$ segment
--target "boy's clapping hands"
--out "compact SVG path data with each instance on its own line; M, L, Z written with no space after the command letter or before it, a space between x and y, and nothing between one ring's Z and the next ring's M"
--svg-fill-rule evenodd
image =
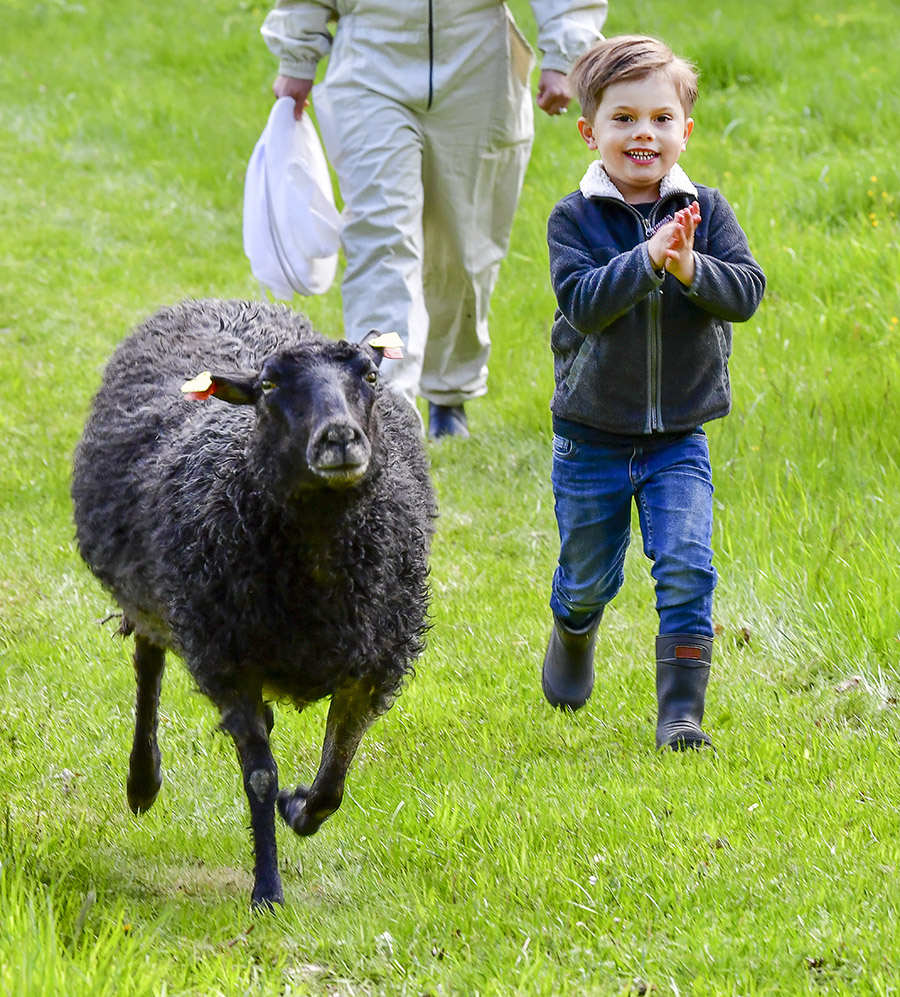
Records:
M671 221L662 226L650 239L648 248L652 264L658 270L666 269L683 284L689 286L693 280L695 268L693 253L694 234L701 220L699 203L695 200L689 207L679 210Z

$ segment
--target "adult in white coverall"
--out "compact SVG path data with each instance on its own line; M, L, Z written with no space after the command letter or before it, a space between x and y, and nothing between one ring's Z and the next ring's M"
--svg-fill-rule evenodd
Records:
M336 171L344 204L342 240L346 261L342 292L346 338L357 342L372 328L398 332L405 343L404 360L385 361L382 368L392 386L411 400L420 393L428 400L431 435L468 435L463 404L485 393L490 342L487 322L490 297L506 250L533 138L533 116L528 83L534 55L501 0L279 0L261 28L267 45L280 62L275 95L294 97L299 118L321 58L331 54L325 77L312 94L325 150ZM581 52L601 38L607 0L531 0L544 59L536 101L549 114L561 113L570 101L566 75ZM332 18L337 19L333 38L328 28Z

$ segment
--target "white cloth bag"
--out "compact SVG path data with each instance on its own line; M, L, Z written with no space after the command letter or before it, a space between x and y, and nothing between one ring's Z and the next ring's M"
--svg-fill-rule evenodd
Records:
M340 236L340 215L336 208L327 162L315 127L306 112L298 122L294 118L294 99L283 96L275 102L264 130L254 149L247 168L244 193L243 232L244 251L250 262L252 273L277 299L290 300L295 292L302 295L322 294L329 289L335 277Z

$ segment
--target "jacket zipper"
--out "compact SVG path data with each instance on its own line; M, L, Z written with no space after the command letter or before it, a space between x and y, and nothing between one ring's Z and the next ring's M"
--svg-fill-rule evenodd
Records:
M645 432L665 432L665 427L661 410L662 376L662 323L661 312L663 289L659 287L651 292L649 304L650 310L650 319L647 334L648 362L648 384L646 405ZM645 239L649 239L657 218L662 201L657 202L647 219L627 203L614 198L606 198L614 203L623 204L634 216L637 221ZM673 196L668 194L667 200Z
M651 311L650 348L651 380L650 419L651 431L657 431L661 432L665 430L661 409L662 377L662 347L661 308L663 291L661 287L652 292L650 304Z
M661 432L665 430L661 409L662 366L661 362L662 346L661 311L662 287L651 291L649 303L650 319L647 335L648 359L648 384L647 409L645 423L645 431L654 432ZM633 211L643 229L645 239L649 239L657 210L654 208L649 219L643 218L638 212Z
M434 81L434 32L433 9L433 0L429 0L428 9L428 33L429 55L429 71L428 94L427 109L431 109L433 101Z

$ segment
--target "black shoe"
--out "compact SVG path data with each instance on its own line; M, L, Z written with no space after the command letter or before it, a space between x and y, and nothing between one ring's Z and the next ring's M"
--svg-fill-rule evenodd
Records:
M470 435L468 428L464 405L447 406L429 402L429 436L434 439L447 436L454 436L467 439Z
M568 628L554 615L554 625L550 637L542 669L542 686L545 697L552 706L577 710L586 703L592 692L594 681L593 657L599 618L594 619L586 628L576 631Z
M700 727L704 711L706 689L710 672L713 638L699 635L683 634L667 634L656 637L658 718L656 733L656 749L686 750L713 746L711 739Z

